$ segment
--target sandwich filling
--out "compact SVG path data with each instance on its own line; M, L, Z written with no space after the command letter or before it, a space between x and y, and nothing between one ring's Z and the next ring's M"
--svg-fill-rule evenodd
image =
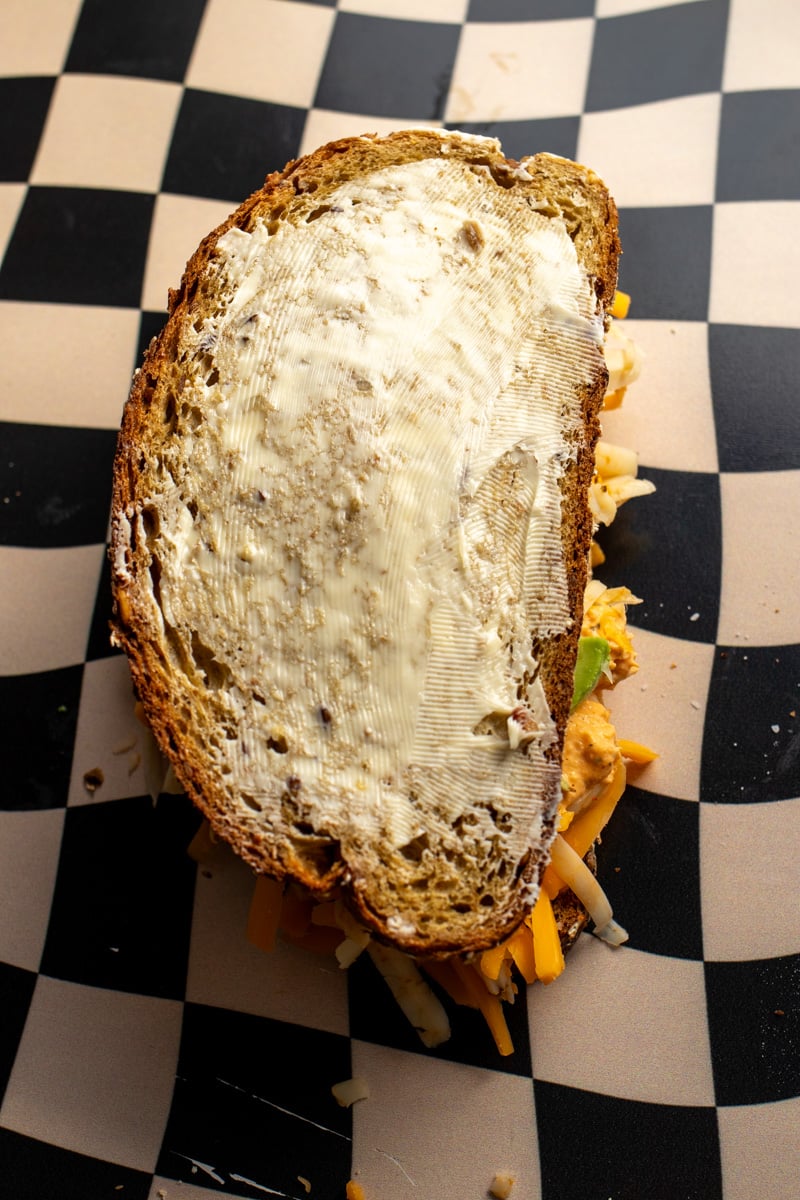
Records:
M561 767L550 751L557 738L529 635L555 636L571 625L561 533L560 478L586 437L579 393L602 371L603 320L564 224L537 212L511 187L488 201L480 167L442 157L388 167L337 188L300 223L256 221L250 230L232 228L218 241L210 267L216 306L187 333L181 411L204 414L179 448L163 445L162 493L128 516L147 540L147 509L158 509L158 596L152 611L187 670L202 677L221 713L217 744L208 748L221 778L236 778L246 819L258 824L278 793L299 848L312 832L340 841L346 862L377 843L424 864L428 837L479 857L495 838L506 863L521 863L532 845L546 851L561 790ZM397 912L387 919L395 935L414 934ZM189 462L193 497L181 485Z

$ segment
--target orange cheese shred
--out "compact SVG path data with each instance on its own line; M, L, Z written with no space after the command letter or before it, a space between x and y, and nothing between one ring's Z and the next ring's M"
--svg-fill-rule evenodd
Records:
M282 908L283 884L260 874L256 880L249 910L246 934L248 940L261 950L270 951L274 949Z
M297 938L307 933L311 924L311 915L315 904L311 897L301 895L294 887L288 887L284 895L279 924L281 931L291 938Z
M346 1185L346 1200L366 1200L364 1191L360 1183L353 1180L349 1180Z
M546 891L541 890L531 914L530 919L533 936L533 949L536 976L545 984L554 981L564 970L564 958L560 943L557 926L550 899Z
M619 319L623 319L627 317L630 308L631 300L631 296L623 291L617 290L614 295L612 304L609 310L609 314L612 318Z
M471 993L465 986L461 978L454 968L452 961L436 960L428 960L420 964L425 971L449 996L458 1005L474 1008L478 1006Z
M537 979L532 931L525 923L517 929L508 942L508 948L515 965L519 971L526 983L531 984Z
M548 865L543 873L541 885L541 891L546 893L551 900L555 898L566 885L563 880L559 877L552 865Z
M657 752L639 743L625 739L618 739L618 744L623 755L626 759L639 764L644 764L652 762L659 757Z
M496 1046L501 1056L507 1056L513 1053L513 1045L499 997L489 993L474 968L458 959L453 959L453 966L484 1017L495 1041Z
M625 788L626 778L626 769L623 759L618 759L611 778L591 805L578 815L566 831L561 835L582 859L599 836L612 814Z
M508 944L508 939L501 943L483 952L481 956L480 965L481 972L488 978L495 981L498 979L503 963L506 957L506 952Z

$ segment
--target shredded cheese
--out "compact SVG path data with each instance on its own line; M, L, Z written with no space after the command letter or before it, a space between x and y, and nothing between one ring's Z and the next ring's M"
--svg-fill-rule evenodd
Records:
M530 916L530 924L533 935L533 952L536 976L545 984L553 982L564 970L564 959L550 897L542 889Z
M257 877L249 911L246 935L249 941L258 948L265 951L270 951L274 949L281 914L283 887L281 883L262 875Z
M609 314L612 318L619 319L624 319L628 314L631 302L631 296L623 291L617 290L614 295Z

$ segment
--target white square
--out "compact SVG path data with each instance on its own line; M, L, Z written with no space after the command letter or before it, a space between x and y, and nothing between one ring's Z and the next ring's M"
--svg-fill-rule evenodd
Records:
M565 973L548 988L537 986L527 989L533 1072L536 1079L647 1103L682 1105L714 1105L714 1092L706 1014L703 963L650 954L624 947L615 950L589 935L583 935L571 953Z
M74 806L148 794L158 794L167 769L149 730L135 714L135 700L127 660L122 654L86 663L83 674L78 723L74 747L68 805ZM102 772L103 782L92 791L87 790L84 781L86 772Z
M0 262L2 260L18 218L27 189L26 184L0 184Z
M228 202L165 194L157 197L152 221L142 293L142 308L153 311L166 310L169 289L178 287L187 262L205 236L225 220L234 209L234 205Z
M717 1108L717 1114L725 1200L751 1200L755 1197L762 1197L766 1200L796 1200L797 1182L800 1177L800 1097L780 1102Z
M90 545L64 548L29 548L0 546L0 628L4 632L0 648L0 674L21 674L50 670L83 662L105 546Z
M182 89L179 84L113 76L66 74L58 78L31 176L33 184L87 187L101 187L154 192L158 191Z
M699 801L701 755L706 702L713 666L714 646L667 637L638 628L631 628L641 669L637 674L622 683L605 699L619 736L649 746L661 756L645 768L629 765L629 781L643 790L679 799ZM635 607L628 613L635 622Z
M82 5L81 0L25 0L3 0L3 35L0 39L0 75L12 76L57 75L62 70L70 46L77 17Z
M633 448L640 455L640 476L647 477L647 467L714 473L719 468L711 389L706 322L644 321L629 318L620 324L621 331L634 339L644 355L641 376L628 390L621 408L600 414L605 439Z
M152 1171L156 1163L171 1102L180 1041L182 1006L179 1002L94 988L39 976L0 1114L2 1125L30 1137L138 1170Z
M409 128L420 129L442 129L442 122L422 122L414 120L405 121L395 118L377 118L373 116L345 113L331 110L311 109L307 117L299 154L305 155L332 141L348 137L356 137L365 134L376 134L384 136L397 131Z
M4 915L0 930L0 960L30 971L38 971L48 925L58 863L64 819L64 809L53 809L41 811L0 812L0 911Z
M794 0L739 0L731 0L728 22L726 52L723 76L724 91L771 89L800 87L800 6Z
M5 420L75 427L117 429L130 384L138 340L139 311L129 309L12 302L0 303L0 361L4 363L0 415Z
M306 108L312 104L335 16L335 9L283 0L209 0L198 35L186 77L187 86Z
M726 645L741 645L750 641L761 646L789 644L798 641L797 589L800 578L800 471L776 471L772 472L722 474L720 478L723 546L722 563L722 590L717 641Z
M709 318L712 323L800 328L800 305L797 301L797 279L800 274L800 240L792 234L800 222L800 201L792 202L753 202L719 203L714 208Z
M443 23L461 23L465 18L470 0L339 0L338 11L386 18Z
M721 97L716 93L677 98L605 112L585 113L581 119L577 156L579 161L587 163L603 178L619 207L712 204L714 199L716 163Z
M447 123L490 122L579 114L582 109L587 83L594 25L593 19L584 19L511 23L467 23L463 28L453 75L445 117Z
M533 1091L530 1078L443 1061L354 1040L352 1044L352 1075L365 1078L370 1090L369 1098L353 1106L353 1178L362 1184L366 1196L390 1200L407 1200L411 1197L486 1197L495 1172L506 1171L515 1178L511 1199L538 1200L541 1195ZM397 1120L397 1113L413 1114L413 1120Z
M278 940L274 950L266 952L249 943L246 936L248 914L255 884L255 874L226 846L218 844L210 861L203 864L197 874L186 992L187 1000L306 1026L348 1036L347 973L339 967L334 956L316 955Z
M797 897L797 848L800 844L800 799L761 804L700 804L700 867L704 958L708 961L739 961L772 958L798 953L797 927L798 905L794 902L794 917L790 911L777 918L776 897ZM765 713L760 719L768 722L769 716Z

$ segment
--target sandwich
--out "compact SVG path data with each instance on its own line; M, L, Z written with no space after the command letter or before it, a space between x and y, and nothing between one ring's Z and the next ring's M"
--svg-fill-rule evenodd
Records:
M134 379L117 445L112 510L113 637L128 655L134 685L159 745L211 829L256 871L273 911L297 895L350 946L340 961L366 947L388 980L419 981L419 963L446 986L477 962L494 998L512 988L505 975L519 929L569 943L592 915L602 937L622 939L609 910L579 901L598 828L597 799L609 813L625 773L613 728L589 784L564 754L568 725L581 713L591 740L608 715L597 692L636 668L623 617L630 595L591 580L594 530L642 486L626 453L601 441L598 414L636 374L636 357L624 335L616 335L616 379L605 361L620 250L615 204L598 176L585 167L545 153L513 162L494 140L457 133L414 130L336 142L285 166L199 245L169 303L169 318ZM578 850L562 837L567 824L583 828Z

